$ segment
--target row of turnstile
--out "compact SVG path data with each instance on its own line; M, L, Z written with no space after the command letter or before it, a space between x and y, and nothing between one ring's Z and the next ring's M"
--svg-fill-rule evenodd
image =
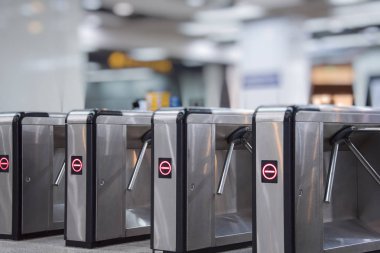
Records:
M90 248L151 237L151 249L169 252L216 251L238 247L252 246L252 251L260 253L310 253L333 252L351 253L376 252L380 249L380 112L369 108L307 107L290 106L286 107L261 107L256 110L189 108L163 109L155 112L91 110L73 111L68 114L26 113L0 113L0 238L15 240L64 232L67 246Z

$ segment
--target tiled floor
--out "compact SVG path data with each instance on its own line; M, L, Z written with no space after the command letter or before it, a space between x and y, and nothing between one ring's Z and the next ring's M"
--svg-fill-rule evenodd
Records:
M64 246L63 236L52 236L43 238L27 240L23 241L17 241L0 240L0 253L97 253L101 252L108 253L119 253L123 252L134 253L152 253L149 246L150 244L148 240L123 244L115 245L91 250L67 247ZM240 253L248 253L252 252L251 248L244 248L246 249L235 250L229 252Z

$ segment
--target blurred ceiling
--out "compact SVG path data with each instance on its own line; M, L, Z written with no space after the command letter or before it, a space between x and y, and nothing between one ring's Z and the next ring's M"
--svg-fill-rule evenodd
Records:
M136 14L159 18L179 20L190 20L200 11L228 8L239 5L250 6L254 5L267 10L269 12L274 11L276 14L282 11L288 12L294 10L300 11L310 9L309 6L321 6L318 8L313 8L314 12L321 9L325 10L328 8L320 8L323 7L327 7L326 1L322 0L84 0L84 2L101 2L102 8L112 10L117 5L121 3L126 3L133 6L133 12Z
M134 13L147 16L159 18L181 20L187 20L192 18L196 11L200 10L200 7L193 7L189 5L184 1L180 0L130 0L126 1L116 0L102 0L102 7L108 9L112 10L115 5L125 2L132 5L134 10Z
M302 22L307 21L303 32L312 36L335 35L337 31L346 33L346 29L361 25L368 35L367 28L380 23L380 1L372 0L81 0L82 6L85 11L83 23L81 27L81 37L86 50L111 49L160 48L164 49L169 57L207 61L226 62L233 62L238 60L240 56L237 43L247 22L255 22L274 17L295 18ZM372 28L369 40L373 40L374 33ZM321 48L319 41L317 47ZM342 42L338 42L339 48ZM361 34L359 39L363 40ZM350 39L345 41L355 41Z

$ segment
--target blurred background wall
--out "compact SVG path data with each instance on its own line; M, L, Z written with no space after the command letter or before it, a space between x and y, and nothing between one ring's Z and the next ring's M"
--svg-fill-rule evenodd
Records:
M81 13L80 4L77 0L59 1L54 0L48 1L22 1L2 0L0 4L0 85L0 111L18 110L39 111L67 111L76 108L83 108L85 99L84 94L85 84L83 70L84 57L81 51L78 36L78 26L81 20Z

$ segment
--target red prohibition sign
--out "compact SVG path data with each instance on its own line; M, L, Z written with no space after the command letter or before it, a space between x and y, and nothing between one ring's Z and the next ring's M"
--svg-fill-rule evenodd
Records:
M0 169L4 170L4 171L8 169L9 167L9 162L7 158L5 157L4 157L0 159Z
M71 165L74 172L78 173L79 172L82 170L82 161L79 159L75 159L72 161L72 165Z
M162 161L159 165L159 170L162 175L166 176L170 174L172 169L171 166L171 164L167 161Z
M267 164L263 167L262 171L262 175L263 175L265 179L270 180L271 180L275 179L278 173L276 166L272 164Z

